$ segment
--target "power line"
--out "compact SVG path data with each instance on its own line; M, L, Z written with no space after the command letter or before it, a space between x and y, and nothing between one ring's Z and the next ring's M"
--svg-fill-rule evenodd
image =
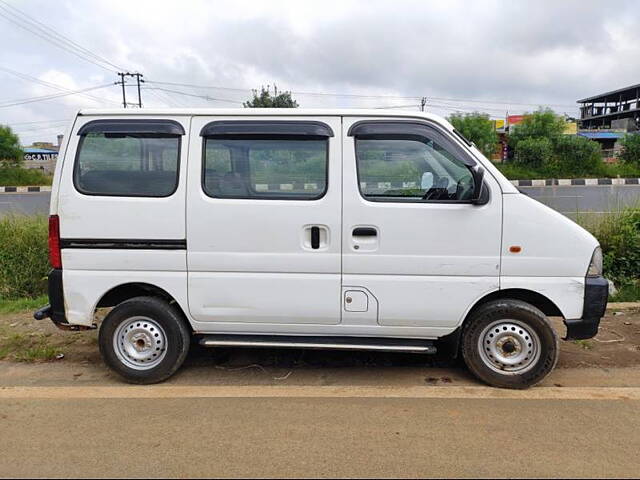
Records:
M111 83L92 87L76 91L65 92L61 93L29 98L12 100L4 103L0 103L0 108L4 108L37 102L49 100L62 97L79 94L84 92L91 91L107 87L113 85Z
M0 0L0 15L11 23L74 55L101 68L112 71L122 70L122 68L105 58L80 45L69 38L51 29L51 27L41 22L19 9L6 2L5 0Z
M461 103L476 103L488 105L508 105L531 106L548 106L568 108L575 108L575 105L561 104L545 104L538 102L517 102L501 100L488 100L476 99L435 97L429 96L429 100L451 101ZM368 98L413 99L421 101L426 98L423 96L378 95L368 94L338 93L332 92L317 92L297 91L291 90L290 93L297 95L320 96L342 97L349 98ZM231 87L192 84L188 83L168 82L152 80L147 80L147 83L152 84L180 86L204 89L214 89L243 92L251 91L251 89L247 89Z
M19 72L10 69L5 67L0 66L0 70L15 76L23 80L28 81L52 88L61 91L70 92L74 90L72 90L57 84L41 80L32 76ZM78 95L100 102L105 103L117 104L117 102L104 98L97 97L87 94L80 94Z
M165 92L169 92L177 94L186 96L199 98L204 99L210 101L226 102L228 103L241 104L244 102L234 100L217 98L205 95L201 95L193 94L176 90L169 89L158 87L144 87L144 90L159 90ZM152 83L150 82L144 82L147 83Z

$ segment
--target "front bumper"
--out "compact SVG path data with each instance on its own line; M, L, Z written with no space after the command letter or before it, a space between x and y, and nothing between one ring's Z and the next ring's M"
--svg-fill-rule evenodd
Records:
M575 340L592 338L597 335L601 318L604 316L608 299L609 283L603 276L598 277L587 277L585 281L584 302L582 319L568 319L564 321L567 328L567 332L565 340Z

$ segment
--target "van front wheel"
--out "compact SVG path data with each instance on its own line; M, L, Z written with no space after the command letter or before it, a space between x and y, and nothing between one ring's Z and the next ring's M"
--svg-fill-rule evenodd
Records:
M179 312L172 306L163 300L155 297L137 297L121 303L112 309L102 322L99 334L99 345L102 356L107 365L129 383L144 384L158 383L165 380L175 373L185 360L190 344L190 334Z
M521 389L537 384L551 372L557 363L559 350L558 336L546 317L539 309L523 301L506 299L490 302L480 307L472 316L465 325L462 336L462 355L469 369L481 380L492 386L504 388Z

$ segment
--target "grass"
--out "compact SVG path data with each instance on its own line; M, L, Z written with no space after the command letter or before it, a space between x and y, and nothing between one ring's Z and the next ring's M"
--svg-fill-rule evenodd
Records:
M52 185L52 176L43 173L42 171L34 169L27 169L16 167L7 168L3 166L0 170L0 186L33 186Z
M34 311L48 303L48 297L45 295L41 295L34 298L3 299L0 299L0 314L18 313L28 311Z
M621 163L609 164L601 163L594 172L586 173L577 173L563 172L551 167L530 168L516 163L496 163L494 165L510 180L546 179L551 178L635 178L640 177L640 167Z
M583 349L586 350L590 350L593 348L593 344L591 341L587 340L574 340L574 343L579 346Z
M49 361L55 359L60 352L59 348L49 345L47 336L40 334L32 334L28 335L19 333L8 334L4 333L0 333L0 360L9 359L24 362L28 362Z
M0 218L0 299L18 299L26 297L33 298L46 293L46 276L49 270L47 237L48 233L48 222L46 216L32 216L8 215Z
M635 302L640 301L640 284L637 282L633 283L630 283L619 286L616 295L610 297L609 302Z

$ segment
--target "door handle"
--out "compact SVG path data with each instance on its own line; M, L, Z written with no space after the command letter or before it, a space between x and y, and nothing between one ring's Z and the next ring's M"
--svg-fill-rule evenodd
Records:
M353 230L353 236L367 236L369 237L373 236L377 236L377 231L375 228L367 227L358 227Z
M314 249L319 249L320 243L320 231L319 227L315 226L314 226L310 228L311 244L311 248Z

